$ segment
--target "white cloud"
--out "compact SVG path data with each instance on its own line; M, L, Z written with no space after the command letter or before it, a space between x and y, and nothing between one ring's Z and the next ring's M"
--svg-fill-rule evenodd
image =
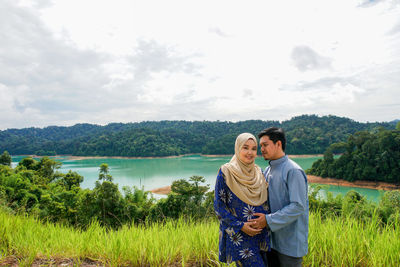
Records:
M58 125L69 125L79 122L100 123L171 119L204 120L286 119L305 113L340 115L363 121L380 121L396 119L400 113L400 100L398 96L400 53L400 4L395 1L376 1L372 4L366 2L343 0L329 2L313 0L301 1L256 1L249 3L226 1L130 1L126 0L106 1L49 0L25 1L6 0L0 3L0 112L0 128Z
M304 71L310 70L327 69L331 68L331 59L321 56L312 49L306 46L296 46L293 50L291 56L297 69L303 72Z

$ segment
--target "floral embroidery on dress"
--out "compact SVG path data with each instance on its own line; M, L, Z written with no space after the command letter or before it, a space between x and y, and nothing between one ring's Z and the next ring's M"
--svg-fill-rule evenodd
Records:
M228 264L232 263L232 256L231 255L227 255L227 262Z
M254 254L249 248L245 248L245 249L239 251L239 255L243 258L246 259L244 258L248 258L254 255Z
M266 241L264 241L260 243L260 250L264 251L268 251L269 247L269 246Z
M229 190L226 194L226 202L229 203L231 202L232 198L232 194Z
M231 236L235 233L234 229L231 227L230 227L225 230L228 235Z
M228 210L233 216L237 217L236 210L233 208L228 208Z
M265 211L269 212L269 208L268 203L264 203L262 206Z
M239 233L237 233L231 236L230 237L231 240L234 245L239 246L240 244L243 240L242 235Z
M254 207L248 204L247 203L247 207L244 207L243 211L243 215L246 219L247 217L247 220L252 219L253 216L255 212Z
M226 194L224 190L222 188L219 192L220 199L225 203L226 203Z

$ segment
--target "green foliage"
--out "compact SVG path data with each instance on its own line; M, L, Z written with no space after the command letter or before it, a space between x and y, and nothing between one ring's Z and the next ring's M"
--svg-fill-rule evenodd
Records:
M335 197L334 198L331 192L327 192L326 198L321 196L320 191L323 186L317 185L311 185L309 195L309 207L310 211L319 213L322 218L343 217L352 217L367 223L372 220L377 222L382 225L390 225L394 226L400 224L400 190L386 191L382 197L378 204L367 200L364 196L353 190L351 190L343 196L340 194Z
M0 157L0 165L4 165L11 166L12 159L9 153L5 150L1 156Z
M337 142L339 143L334 143L329 146L327 150L329 150L333 153L337 154L340 153L344 153L346 150L347 146L346 142Z
M24 158L18 163L18 167L24 167L28 170L35 170L37 169L36 165L37 167L37 161L30 157L26 157L28 158Z
M357 218L361 220L367 220L374 216L375 205L371 202L367 202L366 198L358 193L357 191L352 190L348 192L347 193L343 199L342 208L342 214L350 216Z
M40 150L36 152L35 155L40 156L55 156L56 154L56 152L54 151L50 151Z
M80 183L82 183L84 179L83 176L79 175L77 172L73 172L70 170L67 174L63 175L65 174L59 175L62 177L59 179L59 183L64 186L66 190L70 190L74 188L73 187L79 188L80 187Z
M334 197L331 192L327 192L326 198L320 197L320 190L324 187L320 185L311 184L309 194L309 207L310 211L320 212L325 219L326 217L339 216L342 214L342 207L343 199L341 195Z
M122 211L122 215L125 221L129 222L138 223L142 223L146 222L150 215L150 211L154 205L155 201L153 197L150 192L146 191L142 188L142 190L134 186L133 188L125 186L123 188L123 191L124 198L121 200L123 201L122 206L123 207Z
M16 212L32 214L52 222L58 222L83 228L87 227L94 221L107 228L118 228L128 223L142 223L169 218L178 218L184 216L191 218L202 218L212 213L212 204L210 205L209 187L202 185L206 180L200 176L192 176L187 180L176 180L172 186L172 193L167 198L156 201L150 193L136 187L122 187L122 194L117 184L113 183L113 178L110 174L108 165L103 163L99 168L99 178L93 189L83 189L79 186L83 181L83 177L77 173L70 171L65 174L55 171L61 164L45 156L38 161L29 157L21 160L17 167L13 169L8 166L0 165L0 202Z
M389 191L384 194L379 204L381 215L383 222L387 223L392 224L396 222L400 222L400 192L399 190L395 190L393 191Z
M97 182L95 187L93 191L95 196L94 209L98 211L97 218L101 225L110 227L115 228L123 225L119 215L121 211L122 205L122 195L118 189L118 185L106 180L101 183Z
M364 180L389 182L390 183L400 183L400 130L386 130L382 128L378 128L371 132L365 131L358 132L348 138L347 143L332 144L325 152L324 158L313 163L312 168L306 171L307 173L317 175L323 177L328 177L344 179L349 181ZM339 148L344 152L339 158L334 159L332 151Z
M105 181L112 182L113 179L111 175L109 175L109 168L108 164L104 163L100 165L99 177L98 180L101 181Z
M51 159L47 157L43 157L36 165L35 167L38 172L39 175L45 178L45 183L48 183L61 176L60 175L60 174L55 172L55 170L59 169L61 167L61 163Z
M394 129L396 125L389 123L361 123L345 118L330 116L302 115L283 122L275 121L250 120L237 122L207 121L148 121L137 123L114 123L104 126L85 124L79 124L69 127L61 127L53 126L42 129L35 128L15 129L0 131L0 151L6 150L15 155L27 154L52 155L56 154L84 156L129 156L134 157L143 156L147 157L179 155L191 153L216 154L233 154L234 143L237 135L243 132L249 132L255 134L267 127L275 126L284 128L287 136L287 146L286 153L291 154L322 154L332 143L345 142L348 137L358 131L368 131L383 127L387 129ZM337 153L344 148L337 145L332 148L332 152Z
M118 185L114 183L107 164L101 164L99 168L99 178L93 189L82 189L80 185L84 178L77 173L70 171L64 175L55 171L60 164L44 156L40 161L30 158L23 159L18 166L14 169L6 165L0 165L0 204L15 213L30 214L47 221L60 223L86 229L94 222L107 228L120 228L127 224L147 224L157 221L165 221L181 218L201 220L205 218L214 218L213 204L215 192L209 191L209 185L204 185L205 181L204 177L198 176L191 176L188 180L182 179L174 181L171 187L171 192L167 197L156 201L150 193L136 187L123 187L121 192ZM309 198L310 210L318 212L325 218L340 216L350 216L366 221L376 218L383 224L393 225L398 221L400 212L400 195L399 191L386 192L378 206L374 205L356 192L351 191L343 197L339 195L334 197L329 192L325 198L321 198L319 191L321 187L312 185L310 189ZM324 158L332 160L332 153L326 153ZM324 159L317 164L324 164Z
M189 181L182 179L173 182L171 188L172 192L168 195L166 199L162 199L150 210L150 218L153 220L164 220L167 218L172 218L176 219L182 216L186 216L197 219L205 217L208 214L210 214L210 207L214 206L207 206L208 202L204 200L207 198L206 192L209 190L209 186L203 186L199 184L206 182L203 176L191 176Z

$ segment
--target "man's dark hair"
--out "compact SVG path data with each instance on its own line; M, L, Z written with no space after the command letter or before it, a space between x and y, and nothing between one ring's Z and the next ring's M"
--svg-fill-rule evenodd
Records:
M286 143L286 139L284 131L282 128L273 127L269 127L261 131L258 135L259 139L264 136L268 136L271 141L275 144L277 141L281 141L282 145L282 150L285 151Z

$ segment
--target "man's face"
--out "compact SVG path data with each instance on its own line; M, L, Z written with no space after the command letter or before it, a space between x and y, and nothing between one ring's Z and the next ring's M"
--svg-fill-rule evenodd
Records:
M269 136L265 135L261 137L260 141L261 153L265 160L274 160L279 158L281 154L282 149L281 148L281 141L278 141L274 144L272 140L270 140Z

